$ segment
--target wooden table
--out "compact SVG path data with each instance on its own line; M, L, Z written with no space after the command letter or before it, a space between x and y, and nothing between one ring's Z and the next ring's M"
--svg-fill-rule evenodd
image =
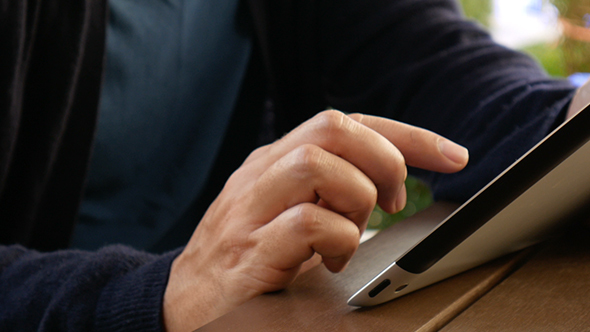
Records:
M385 304L369 308L358 308L347 306L346 301L357 289L390 263L392 258L403 253L424 234L415 230L416 223L425 229L431 229L455 209L456 205L437 203L430 208L382 232L361 246L345 272L338 274L331 274L321 265L303 274L285 291L259 296L197 331L443 331L590 331L590 229L586 226L579 226L558 240L502 258L444 281Z

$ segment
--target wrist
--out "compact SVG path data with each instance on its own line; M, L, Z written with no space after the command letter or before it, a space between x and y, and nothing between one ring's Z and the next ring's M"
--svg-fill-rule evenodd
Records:
M121 264L111 268L123 270L128 269L129 271L121 271L121 276L113 279L105 286L98 301L96 312L96 331L162 331L163 326L162 317L162 300L169 274L171 262L179 253L173 252L160 256L151 255L123 248L130 257ZM121 246L102 249L101 252L110 251L112 255L122 257Z
M174 261L171 267L169 281L164 294L163 305L163 320L166 332L178 332L193 331L228 312L240 303L240 299L227 294L223 287L222 279L228 274L214 273L215 266L199 266L198 261L182 253Z

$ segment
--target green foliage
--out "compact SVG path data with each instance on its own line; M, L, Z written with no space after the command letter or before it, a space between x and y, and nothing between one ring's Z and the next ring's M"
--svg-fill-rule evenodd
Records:
M523 51L539 61L546 70L549 75L557 77L566 77L577 72L590 72L590 42L576 40L570 36L564 36L557 45L553 43L540 44L524 47ZM586 27L590 24L590 0L543 0L549 1L557 7L561 18L566 20L575 26ZM483 25L489 28L489 18L492 12L492 4L491 0L459 0L465 14L468 18L475 19Z
M522 51L537 59L545 69L549 75L556 77L565 77L569 75L566 65L563 48L558 45L555 45L543 43L544 44L536 44L531 46L525 47Z
M579 72L590 72L590 61L587 59L590 59L590 43L586 42L569 39L564 39L561 46L563 50L564 54L565 66L568 74Z
M472 19L480 23L484 26L489 27L489 19L491 15L492 11L492 4L491 0L459 0L465 16L470 19Z
M524 47L523 51L539 61L546 70L549 75L557 77L566 77L577 72L590 72L590 43L587 41L580 41L571 36L564 36L558 44L552 43L540 44ZM575 26L588 28L590 24L590 0L543 0L550 1L558 9L560 17ZM489 28L489 18L492 12L492 4L491 0L459 0L465 14L468 18L475 19L483 25Z
M434 201L430 190L426 184L415 177L409 176L406 181L407 195L407 203L405 208L397 214L389 214L384 211L377 205L370 217L368 225L368 229L384 229L426 208Z

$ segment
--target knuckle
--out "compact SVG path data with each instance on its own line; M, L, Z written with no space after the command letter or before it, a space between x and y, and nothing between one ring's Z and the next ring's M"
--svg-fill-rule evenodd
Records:
M354 229L356 230L351 231L349 237L350 237L348 241L343 241L341 242L343 247L342 250L347 253L350 257L351 256L355 253L358 248L360 241L360 232L358 229Z
M298 177L302 178L306 178L311 176L320 166L322 162L322 156L324 152L321 148L315 145L311 144L306 144L298 147L294 150L290 156L289 161L289 167L291 172Z
M347 257L347 260L351 258L357 250L360 243L360 237L361 235L359 229L355 227L349 227L346 232L341 232L339 240L337 244L337 256L343 257Z
M319 130L320 130L330 136L327 137L337 137L344 133L347 129L347 123L350 119L343 113L339 111L333 110L328 110L320 113L316 116L316 122L317 120Z
M360 182L350 191L353 193L347 201L346 207L341 212L348 214L357 222L361 222L364 217L370 215L377 203L379 195L377 185L369 180L367 181ZM347 195L347 193L343 193L342 195Z
M352 114L348 114L348 117L356 121L356 122L363 123L364 115L365 114L359 113L350 113Z
M368 186L367 185L366 194L364 197L364 201L362 202L361 202L363 211L364 210L369 210L369 211L373 209L377 203L378 197L378 192L377 188L374 184L370 183L372 184Z
M392 169L392 174L396 177L398 177L405 180L407 174L406 161L404 156L399 150L395 149L391 151L394 153L390 166Z
M308 203L305 203L298 205L294 212L294 222L293 224L297 231L305 235L309 235L315 233L320 226L321 222L319 219L317 211L317 206L314 204Z
M266 145L257 148L250 153L244 161L241 166L245 166L254 163L259 160L264 156L268 154L271 148L271 145Z
M398 151L398 156L395 163L396 170L398 170L403 171L399 174L403 173L404 175L406 172L406 162L404 156L399 152ZM405 176L404 177L405 179Z
M263 155L269 150L270 146L269 145L265 145L260 147L259 147L252 151L247 158L247 160L255 159L258 158Z
M248 175L249 171L247 166L241 166L241 167L235 170L228 178L225 183L223 187L224 190L228 190L235 189L237 185L239 187L243 187L246 179Z

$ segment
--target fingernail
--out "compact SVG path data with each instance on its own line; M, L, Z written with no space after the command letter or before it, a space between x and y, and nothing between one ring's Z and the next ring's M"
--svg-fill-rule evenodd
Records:
M405 206L407 201L407 197L406 188L404 184L401 189L396 198L396 200L395 204L396 212L398 212L404 209Z
M445 139L441 139L439 143L439 148L442 154L450 160L458 164L463 165L467 163L469 156L468 150L464 147L455 143Z

